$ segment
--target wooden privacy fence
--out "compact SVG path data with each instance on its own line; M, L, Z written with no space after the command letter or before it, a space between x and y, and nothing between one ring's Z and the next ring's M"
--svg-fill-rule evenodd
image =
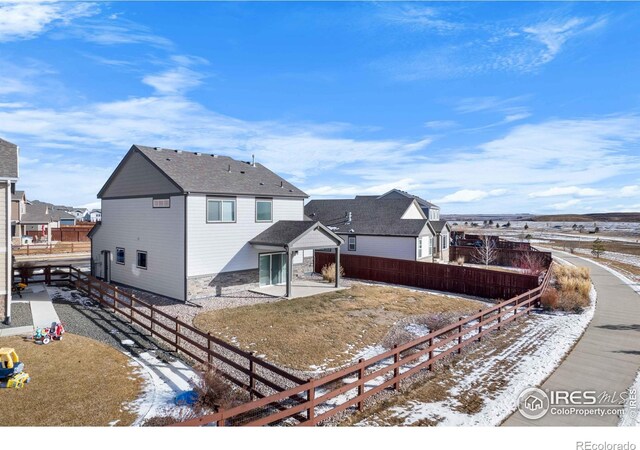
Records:
M55 244L28 244L11 247L14 255L28 255L55 254L69 253L86 252L91 252L91 242L59 242Z
M90 225L74 226L62 226L59 228L51 228L51 239L55 241L72 242L90 242L88 234L93 228L95 224ZM41 238L47 239L47 232L32 230L26 232L26 235Z
M541 266L548 267L552 260L552 254L549 252L544 252L536 250L523 250L508 248L495 248L495 259L490 265L510 267L517 266L518 262L525 258L534 258L539 260ZM477 258L478 248L466 246L451 246L449 254L450 261L456 261L458 257L463 257L466 263L478 263Z
M395 259L356 255L341 254L340 263L344 270L346 277L382 282L489 298L495 298L506 299L525 292L538 286L539 280L537 276L460 266ZM314 270L320 273L323 266L335 262L335 254L326 252L315 252Z
M291 425L314 426L348 409L363 410L365 400L386 389L398 390L403 380L423 370L432 371L435 363L451 355L460 353L464 347L478 341L491 332L500 330L506 324L526 314L539 305L541 294L549 283L550 269L540 286L511 299L482 310L441 329L437 330L366 360L361 359L358 363L287 390L249 403L177 424L177 426L198 426L213 424L220 426L233 425L260 426L284 423ZM274 405L281 406L277 410Z

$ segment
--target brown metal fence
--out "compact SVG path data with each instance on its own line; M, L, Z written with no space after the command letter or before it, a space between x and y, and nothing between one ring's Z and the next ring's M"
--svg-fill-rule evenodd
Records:
M348 409L363 410L366 399L386 389L399 390L403 380L423 370L432 371L435 363L454 354L460 354L463 348L482 339L486 335L527 314L539 304L541 295L549 282L551 270L548 271L541 285L508 300L481 310L454 323L373 357L317 379L302 380L287 372L190 325L127 293L112 285L103 282L71 266L32 266L29 273L17 271L14 276L33 282L42 281L49 283L70 283L108 309L151 333L151 335L198 362L218 368L228 380L251 393L253 400L239 406L177 424L179 426L198 426L212 424L219 426L237 425L259 426L281 424L311 426L319 424Z
M463 348L482 339L486 335L527 314L539 304L541 294L549 282L549 270L541 285L525 293L461 319L453 324L407 343L328 375L315 379L296 387L240 406L177 424L177 426L199 426L213 424L221 426L238 424L237 418L248 415L255 418L240 424L251 426L260 426L284 423L299 426L313 426L321 423L341 412L350 409L363 410L366 399L386 389L398 390L403 380L423 370L432 371L435 363L455 353L461 353ZM280 404L285 408L265 414L255 414L274 404Z
M538 286L539 280L537 276L460 266L357 255L341 255L340 264L344 269L346 277L443 291L489 298L495 298L506 299L525 292ZM335 262L335 254L326 252L315 252L314 270L319 273L323 266Z
M106 283L71 266L34 266L14 270L14 279L29 283L42 282L50 284L70 283L106 308L118 314L147 331L155 338L198 363L215 367L226 379L248 391L252 397L261 398L307 382L269 363L220 339L170 315L151 304L145 302L111 284Z
M542 266L546 267L552 262L552 254L549 252L545 252L534 250L523 250L507 248L495 248L495 259L490 265L509 267L514 267L525 257L537 258ZM477 256L478 248L466 246L451 246L449 255L450 261L455 261L462 256L467 263L476 263L478 258Z

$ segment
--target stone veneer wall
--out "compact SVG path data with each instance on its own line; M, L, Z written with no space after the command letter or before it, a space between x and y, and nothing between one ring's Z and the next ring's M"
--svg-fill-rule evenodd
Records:
M1 296L0 294L0 322L4 321L6 317L5 303L6 301L6 295L2 294Z
M259 273L258 269L249 269L251 270L236 271L192 277L188 277L187 288L188 300L207 298L218 297L233 293L254 289L259 287ZM304 264L293 264L293 274L295 278L299 278L303 277L306 270L306 259Z

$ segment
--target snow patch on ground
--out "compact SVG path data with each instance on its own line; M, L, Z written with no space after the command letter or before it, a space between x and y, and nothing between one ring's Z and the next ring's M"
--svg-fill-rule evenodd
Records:
M497 426L515 411L518 395L526 388L540 385L553 372L576 341L580 338L595 313L596 291L592 286L591 293L591 306L580 314L555 313L539 315L538 320L532 320L527 325L520 338L506 350L494 355L489 355L466 373L459 373L460 380L449 392L449 397L446 401L428 403L417 401L411 401L400 407L393 407L388 410L394 418L402 420L404 425L411 425L419 421L432 421L438 425L453 426ZM490 395L482 393L483 407L478 413L470 414L456 410L460 405L455 396L478 384L488 372L500 370L500 365L506 358L518 361L505 378L505 385L498 391ZM531 338L539 335L546 335L551 337L529 352L518 351L523 347L530 344ZM366 419L356 425L363 426L376 425L375 416L372 420Z
M179 418L187 407L179 407L174 404L174 399L177 394L193 389L194 385L198 382L199 376L196 372L181 361L164 362L159 359L151 352L145 352L136 357L130 354L124 353L132 359L131 364L138 369L138 373L144 378L143 395L129 406L138 413L138 417L132 426L141 426L145 420L153 417L170 415Z

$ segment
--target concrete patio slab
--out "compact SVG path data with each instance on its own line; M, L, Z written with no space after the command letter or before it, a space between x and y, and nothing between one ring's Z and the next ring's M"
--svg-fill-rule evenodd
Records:
M347 287L334 288L333 283L327 283L308 280L297 280L292 283L292 294L290 299L306 297L347 289ZM264 286L259 288L251 289L250 292L252 292L279 298L286 295L286 285L273 285L271 286Z
M31 285L22 293L22 301L29 301L31 309L34 327L49 327L54 322L59 322L60 320L57 314L44 284L40 283Z

